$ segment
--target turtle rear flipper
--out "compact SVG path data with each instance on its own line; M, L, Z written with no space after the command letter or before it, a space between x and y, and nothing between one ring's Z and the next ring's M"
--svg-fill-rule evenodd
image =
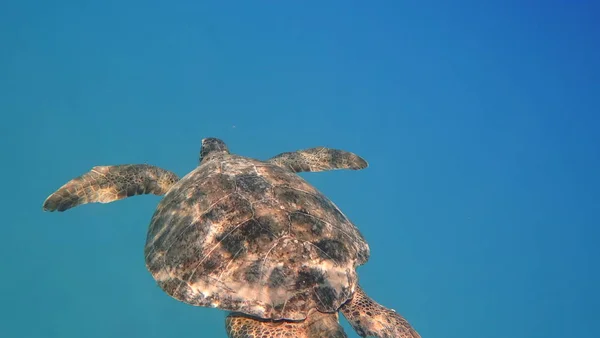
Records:
M362 337L393 338L422 338L417 332L408 322L405 318L393 310L387 308L379 304L365 294L365 292L357 285L353 298L343 305L340 310L357 333Z
M130 164L126 165L100 166L94 167L88 172L68 182L47 198L44 202L43 211L64 211L78 205L95 202L108 203L135 195L148 194L163 195L170 189L173 184L179 180L178 176L171 172L152 165L142 164Z
M342 169L348 169L357 170L367 168L368 164L363 158L351 152L335 149L323 147L316 147L292 152L288 152L282 153L271 158L266 161L267 162L283 167L297 173L300 172L315 172Z
M226 328L228 337L233 338L321 338L325 337L332 338L346 338L348 337L339 323L337 313L322 313L313 309L309 314L306 320L297 322L287 321L272 321L263 319L259 319L239 313L232 313L226 317Z

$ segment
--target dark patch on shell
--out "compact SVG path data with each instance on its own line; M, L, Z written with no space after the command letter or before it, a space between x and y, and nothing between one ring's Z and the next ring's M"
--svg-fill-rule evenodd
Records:
M325 235L324 232L327 226L323 221L316 217L300 212L293 212L289 214L289 218L291 234L296 238L303 241L308 242L315 240L315 238L323 237Z
M249 266L245 272L244 277L247 282L251 283L255 283L259 281L261 272L262 260L261 261L260 259L255 261L251 264Z
M296 306L296 307L301 308L305 308L308 304L310 300L310 298L309 293L304 292L300 292L298 293L297 293L288 300L288 303L297 305Z
M237 259L245 256L246 252L259 250L260 245L261 246L269 245L275 238L272 227L273 221L268 217L261 217L257 219L251 219L243 223L239 227L228 233L223 233L217 236L216 238L224 249L235 259Z
M302 204L306 194L300 192L294 189L284 186L278 186L274 188L276 197L288 203L297 205Z
M240 174L235 177L237 189L245 192L258 199L264 196L266 192L271 186L262 178L255 173L247 173L245 174Z
M309 240L316 237L321 236L326 225L323 221L315 217L310 215L306 212L300 211L296 211L289 214L291 224L295 234L301 239L305 240Z
M269 215L263 215L265 216L260 216L256 218L256 220L265 231L269 231L271 233L275 233L282 227L275 218Z
M317 304L321 304L322 307L321 310L330 311L334 311L337 309L333 306L338 298L337 293L332 287L325 285L320 285L315 288L313 296L314 300Z
M232 194L223 200L215 205L202 216L211 224L226 224L233 228L239 224L240 220L245 219L250 219L253 213L252 205L248 200L237 194Z
M207 193L211 193L218 189L221 191L233 191L236 185L234 180L228 175L219 173L211 177L210 186L205 186L205 182L199 182L201 188L196 191L206 191ZM216 166L212 165L213 168L205 168L211 171L216 170Z
M225 217L226 217L229 210L229 206L225 204L217 204L209 210L204 214L205 219L213 223L217 223L222 222Z
M201 201L206 194L204 191L197 189L193 191L192 195L190 198L186 198L181 201L186 205L190 207L192 207L196 206L197 201Z
M316 250L323 259L331 259L338 263L345 263L349 256L349 252L344 243L338 240L334 239L323 239L313 244L321 250Z
M287 268L283 266L281 267L277 267L273 269L269 277L268 282L268 286L273 288L277 288L285 285L289 283L291 272L288 267Z
M316 285L321 284L325 281L325 275L321 269L313 268L302 268L298 273L298 277L295 284L296 289L302 289L311 287Z
M221 247L226 251L232 256L237 256L241 253L246 249L244 241L244 237L237 229L227 233L222 233L216 236L216 240L220 242Z
M213 272L221 267L224 260L218 253L213 253L212 255L201 261L195 260L193 268L185 267L179 268L184 272L181 272L180 277L182 279L188 281L192 283L202 278L202 274L197 271L201 270L204 274ZM197 257L201 257L200 253Z
M215 257L217 255L213 254L212 255L202 262L202 266L205 271L206 272L210 272L215 269L221 265L223 261L224 260L219 257Z
M274 231L277 231L273 227L274 223L271 217L264 216L257 219L252 219L243 224L238 230L242 236L249 246L253 246L253 249L258 249L254 246L260 246L269 244L273 240L275 239Z
M361 265L367 262L370 256L370 250L369 248L365 246L361 246L358 252L357 253L357 261L359 265Z

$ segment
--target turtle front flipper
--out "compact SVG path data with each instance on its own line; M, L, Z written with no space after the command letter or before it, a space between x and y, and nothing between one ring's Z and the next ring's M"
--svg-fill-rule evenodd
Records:
M291 152L285 152L270 158L267 162L283 167L297 173L300 172L315 172L342 169L348 169L357 170L367 168L368 164L363 158L353 153L341 150L323 147L317 147Z
M320 338L324 337L335 338L346 338L348 337L339 323L337 313L323 313L313 310L309 314L306 320L294 322L282 320L280 321L273 321L252 317L239 313L232 313L226 317L226 329L229 338Z
M341 311L346 318L357 333L362 337L393 338L419 338L421 337L405 318L393 310L387 308L379 304L365 294L363 290L357 285L356 290L352 298L341 307Z
M78 205L95 202L108 203L135 195L146 194L164 195L179 178L176 174L158 167L144 164L129 164L127 165L101 166L93 167L90 171L68 182L51 195L44 201L43 210L48 211L64 211Z

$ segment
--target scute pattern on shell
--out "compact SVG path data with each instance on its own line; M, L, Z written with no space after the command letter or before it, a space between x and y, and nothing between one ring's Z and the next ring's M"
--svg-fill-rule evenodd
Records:
M302 320L312 307L325 312L334 312L351 296L357 282L355 267L366 262L369 256L369 247L358 230L333 203L295 173L271 164L236 155L223 154L208 159L178 182L165 196L159 204L150 224L145 251L147 267L164 291L176 299L193 305L212 306L231 311L237 311L264 318Z

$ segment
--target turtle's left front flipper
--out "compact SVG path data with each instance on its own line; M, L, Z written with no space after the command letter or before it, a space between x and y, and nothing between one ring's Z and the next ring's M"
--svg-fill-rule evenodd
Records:
M354 153L342 150L323 147L316 147L292 152L285 152L268 159L267 162L283 167L297 173L300 172L315 172L342 169L347 169L356 170L368 168L368 162Z
M100 166L94 167L88 172L68 182L47 198L44 202L43 211L64 211L78 205L95 202L108 203L135 195L148 194L163 195L179 180L178 176L171 172L152 165L142 164L130 164L126 165Z

